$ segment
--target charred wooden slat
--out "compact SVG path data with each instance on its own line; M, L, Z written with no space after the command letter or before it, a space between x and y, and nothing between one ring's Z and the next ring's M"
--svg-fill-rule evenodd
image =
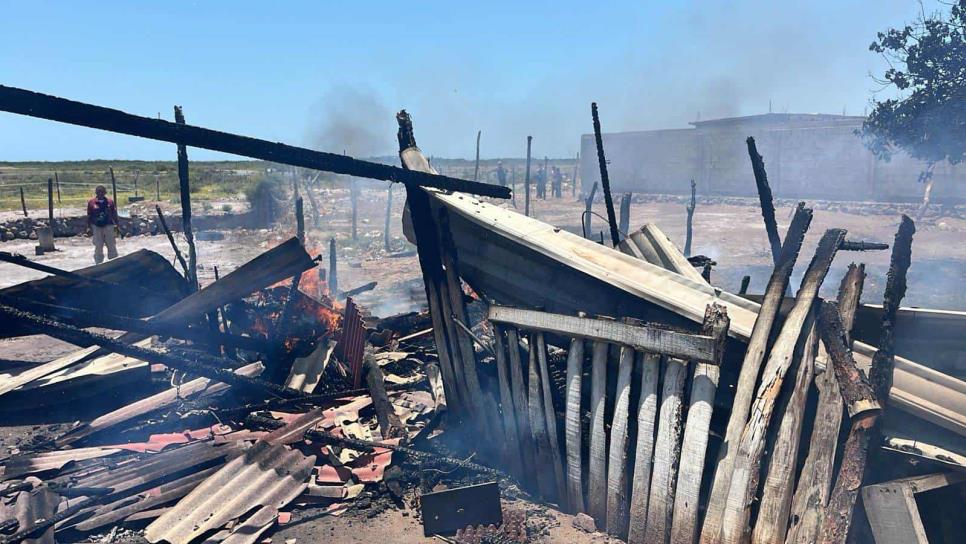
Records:
M556 411L554 407L547 358L547 349L543 333L538 332L534 335L536 340L537 359L541 382L542 403L547 431L547 439L552 460L552 469L560 508L565 511L570 510L567 494L567 486L564 468L564 461L560 451L560 444L558 435Z
M500 406L505 436L504 456L508 461L511 471L522 479L523 471L522 447L520 447L520 437L515 414L523 408L514 406L510 385L510 372L508 365L507 348L503 329L497 325L494 326L495 360L498 376L500 399Z
M619 538L625 538L628 526L628 500L629 496L628 485L628 432L630 409L631 380L634 366L635 350L628 346L622 346L620 354L614 409L611 425L611 434L607 475L607 517L606 532Z
M593 122L601 180L601 184L604 195L605 204L606 208L612 246L615 247L620 243L620 236L611 193L606 161L602 138L601 127L599 119L597 104L595 102L591 104Z
M667 358L663 379L663 386L650 487L644 541L650 543L666 543L670 537L674 503L676 474L681 450L683 395L689 366L686 361L674 358Z
M405 437L406 428L402 423L387 395L385 380L382 371L371 355L366 355L364 362L364 370L366 383L375 409L380 430L384 439L392 439L401 436Z
M594 518L599 527L604 527L606 523L606 503L607 481L606 471L607 445L607 436L605 428L605 418L607 379L607 365L609 345L601 340L593 343L592 355L590 445L588 465L588 481L587 502L588 514Z
M644 544L649 495L650 489L657 415L658 411L658 383L661 372L661 359L659 355L640 352L637 357L641 372L641 387L640 398L637 408L638 425L629 514L628 544Z
M782 249L782 242L778 232L772 193L768 181L763 159L757 150L755 141L753 137L748 137L746 142L758 191L760 206L774 262L776 267L780 261Z
M581 404L584 352L584 340L574 338L571 342L567 360L567 383L565 431L567 459L567 475L569 504L573 512L578 513L585 512L582 454L582 415Z
M510 327L507 331L507 342L510 370L511 394L513 398L517 428L519 434L518 443L522 453L524 470L529 475L534 475L542 469L537 463L536 453L532 441L532 433L527 411L527 387L523 377L523 366L520 356L520 347L518 331Z
M889 244L884 243L861 241L843 240L839 250L844 251L864 251L885 250L889 249Z
M706 453L709 437L711 420L720 372L720 365L697 363L693 373L687 418L683 436L680 463L675 491L670 541L674 544L693 544L699 531L697 524L698 516L699 497L704 470ZM718 305L709 305L701 333L717 338L722 347L726 341L730 323L725 308Z
M491 305L488 314L488 320L495 322L509 324L528 329L561 334L567 336L631 346L641 350L713 364L720 359L721 346L710 336L677 332L644 325L634 325L606 319L597 319L548 313L532 310Z
M539 349L536 339L536 333L532 333L529 339L527 413L530 425L532 442L536 451L536 458L538 465L536 477L541 496L546 500L551 500L557 496L556 481L554 477L553 461L543 401L542 382L538 353Z
M412 185L500 198L509 198L510 192L507 187L464 180L355 159L346 155L322 152L208 129L191 125L179 124L159 119L138 116L112 109L88 104L7 86L0 86L0 110L8 112L82 126L260 159L278 163L359 177L400 182Z

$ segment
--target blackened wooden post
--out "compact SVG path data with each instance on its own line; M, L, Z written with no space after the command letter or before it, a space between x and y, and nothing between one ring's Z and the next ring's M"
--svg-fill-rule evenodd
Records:
M579 151L575 158L575 163L573 176L572 181L572 196L576 198L577 185L578 179L578 175L580 156Z
M303 200L301 196L298 196L295 201L295 214L297 230L296 231L296 235L299 240L304 246L305 242L305 227L303 205Z
M194 290L198 290L197 265L197 257L191 222L191 209L189 176L188 159L185 145L179 144L177 148L178 164L178 172L182 213L182 229L188 245L188 251L189 283ZM174 106L175 120L177 124L185 125L185 121L181 106Z
M532 136L527 136L527 143L526 169L525 174L525 215L529 217L530 203L530 176L531 152Z
M190 283L190 273L188 265L183 256L175 241L172 233L168 225L161 209L159 205L156 205L156 211L158 218L160 224L171 245L176 257L180 264L184 272L186 281Z
M696 205L696 185L693 179L690 181L691 193L690 202L686 209L687 213L686 236L684 251L684 257L691 257L691 252L693 232L693 217Z
M156 201L160 201L160 178L158 174L156 172L155 176L156 188Z
M387 252L390 250L390 229L391 223L392 201L392 193L393 185L390 184L387 191L387 203L384 227L384 247Z
M516 173L515 166L511 165L511 191L512 189L511 198L511 202L515 209L517 205L515 196L516 194Z
M47 186L48 202L48 214L49 220L48 225L51 229L53 233L54 221L54 210L53 187L53 178L48 178Z
M601 186L603 191L609 226L612 244L615 247L619 244L620 240L611 192L602 139L601 129L598 112L597 105L594 101L592 104L592 113L601 179Z
M357 212L358 190L356 180L352 179L350 182L351 212L351 235L353 241L357 240Z
M28 213L26 204L25 200L24 191L22 186L20 186L20 196L24 217L28 217Z
M543 182L544 186L543 199L547 199L547 189L549 188L552 194L552 185L549 172L548 165L549 160L546 155L544 159L543 170Z
M592 220L593 216L592 212L593 204L597 190L598 184L595 182L588 197L585 200L585 209L582 218L583 234L585 238L591 239L593 238L592 231Z
M61 195L59 182L59 178L57 172L54 172L54 178L56 187L57 197L57 202L61 204Z
M116 206L120 206L119 205L117 198L116 178L112 167L109 167L109 171L111 179L112 189L112 197Z
M742 295L746 294L750 283L751 278L748 274L742 277L740 286L738 294Z
M331 297L335 300L338 296L337 264L336 241L334 237L329 240L329 259L328 282Z
M762 156L758 153L754 138L749 136L746 141L749 155L752 163L753 171L757 187L762 215L773 257L773 262L777 265L781 252L782 243L778 231L775 216L775 211L772 192L769 185Z
M476 141L476 153L474 173L474 181L478 181L480 160L480 147L481 131L478 130Z

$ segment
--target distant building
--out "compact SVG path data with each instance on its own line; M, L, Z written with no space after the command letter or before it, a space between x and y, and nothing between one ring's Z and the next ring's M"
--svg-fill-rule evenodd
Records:
M749 135L755 138L759 153L763 156L770 184L776 197L789 198L843 200L919 201L923 186L917 182L924 164L903 153L896 153L889 162L878 160L864 146L855 130L861 127L864 117L822 114L768 114L693 122L693 128L603 134L603 140L613 192L684 194L690 192L689 180L696 180L699 195L756 196L756 188L745 141ZM966 198L966 165L952 166L945 162L935 166L932 202L963 202ZM594 135L581 136L581 165L582 190L586 194L600 178Z

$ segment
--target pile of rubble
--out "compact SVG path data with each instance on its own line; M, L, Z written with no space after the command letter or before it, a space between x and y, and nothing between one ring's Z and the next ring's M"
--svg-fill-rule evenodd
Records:
M49 220L26 217L8 221L0 225L0 241L8 241L20 239L27 240L36 240L38 236L37 229L49 226ZM161 229L156 219L152 219L140 217L120 217L118 227L121 235L126 237L145 234L156 235L160 233ZM88 231L87 217L82 216L77 217L55 218L53 224L54 237L68 237L82 235Z

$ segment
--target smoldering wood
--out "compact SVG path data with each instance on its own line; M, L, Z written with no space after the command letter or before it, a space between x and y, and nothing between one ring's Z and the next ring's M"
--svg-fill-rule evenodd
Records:
M805 273L793 307L772 346L755 396L750 415L740 438L722 524L721 541L725 544L736 544L745 540L749 530L750 511L759 483L761 461L766 443L766 437L776 403L787 373L791 365L795 349L816 297L840 244L846 233L845 229L828 229L819 242L815 255Z
M604 527L606 523L606 503L607 481L606 471L607 445L607 436L605 428L605 413L607 382L607 364L609 345L602 341L594 341L592 350L591 389L590 441L589 445L587 504L588 514L594 518L599 527Z
M567 459L567 484L569 504L573 513L582 513L586 511L584 496L582 449L582 416L581 403L584 354L584 340L574 337L571 341L567 359L567 379L565 432Z
M689 203L686 209L687 214L686 225L686 236L684 248L684 257L691 257L691 252L693 232L693 217L696 207L696 185L693 179L690 182L691 195Z
M313 267L315 263L296 238L292 238L248 262L219 280L192 294L150 318L155 323L168 323L191 322L209 311L243 297L258 289L262 289Z
M169 337L177 338L207 345L223 345L266 354L271 348L271 344L263 340L248 336L243 336L205 330L182 323L166 324L157 324L150 321L98 311L56 305L21 299L0 294L0 303L63 322L80 328L95 327Z
M199 288L197 273L197 256L192 227L191 217L191 203L188 160L186 146L179 143L177 147L178 173L180 193L182 231L188 246L188 273L187 277L189 284L196 292ZM174 113L177 125L186 125L181 106L174 106ZM113 170L112 172L112 184L114 183Z
M176 243L172 233L168 225L161 209L159 205L156 205L156 213L163 231L168 239L177 260L182 268L187 283L190 277L189 267Z
M645 325L634 325L606 319L597 319L575 316L571 316L503 306L491 305L488 311L488 320L528 329L599 341L631 346L637 349L713 364L720 360L720 352L722 348L715 338L706 335L677 332Z
M637 357L641 373L640 399L637 408L638 425L629 512L628 544L644 544L648 505L648 500L650 495L651 471L653 462L656 425L658 410L658 396L657 389L661 368L661 356L654 354L639 352Z
M763 159L757 150L754 138L749 136L746 141L749 155L751 161L759 198L761 211L774 262L777 266L781 253L782 243L778 232L772 193L768 181Z
M629 346L622 346L620 354L613 416L611 422L611 427L607 474L606 532L621 539L625 537L628 527L628 455L628 431L630 412L631 381L635 357L635 349Z
M547 431L547 440L549 444L552 461L552 468L559 507L566 512L570 510L567 494L567 486L564 468L564 458L561 454L557 425L556 409L553 404L549 371L549 366L547 360L547 348L543 332L535 333L538 368L540 373L542 400Z
M602 139L601 129L597 105L594 101L591 106L598 160L600 171L601 183L607 215L610 232L612 247L616 247L620 241L620 236L617 227L617 221L614 208Z
M664 371L659 418L648 502L644 542L668 542L670 534L675 496L674 487L681 449L683 394L688 371L688 363L684 360L668 357Z
M808 390L814 375L814 361L818 339L814 318L810 318L811 325L806 325L808 332L801 347L795 357L796 361L792 367L797 369L791 384L791 390L784 403L784 408L772 448L769 452L769 459L767 471L762 487L761 501L752 536L752 544L766 544L785 541L794 489L800 442Z
M239 375L220 367L225 366L227 361L195 353L195 360L189 360L170 353L135 345L97 333L87 331L5 305L0 304L0 313L21 323L37 332L77 345L96 345L109 351L153 363L157 363L193 374L210 378L233 385L237 385L285 397L297 396L291 390L271 382Z
M713 410L720 374L720 361L718 365L695 363L692 379L687 419L682 440L679 469L675 488L670 539L673 544L693 544L699 532L698 524L699 500ZM707 307L701 333L717 339L723 350L730 324L726 309L722 306L714 304Z
M812 427L812 433L808 451L794 495L789 516L789 528L786 538L787 544L811 544L817 540L823 514L832 486L832 474L844 407L834 370L827 367L823 373L816 373L815 382L818 393L818 403ZM865 275L863 266L852 263L840 284L837 302L844 330L849 335L861 295Z
M348 290L340 292L340 297L345 298L352 297L362 293L370 291L376 288L379 282L369 282L367 283Z
M512 473L522 480L524 476L522 452L522 448L516 446L523 442L517 425L515 414L522 410L522 407L515 407L510 386L510 373L506 342L503 328L494 324L495 361L498 377L501 413L506 440L504 444L503 453Z
M0 86L0 110L18 114L194 147L260 159L276 163L366 178L400 182L412 185L498 198L509 198L510 192L508 188L490 184L469 181L360 160L341 154L323 152L168 121L129 114L118 110L88 104L7 86Z
M741 366L723 443L719 450L716 467L701 534L701 542L715 543L719 541L723 524L723 518L739 443L751 406L759 373L768 348L769 338L780 309L789 280L806 232L812 219L812 210L799 203L787 233L780 260L771 274L747 347Z

